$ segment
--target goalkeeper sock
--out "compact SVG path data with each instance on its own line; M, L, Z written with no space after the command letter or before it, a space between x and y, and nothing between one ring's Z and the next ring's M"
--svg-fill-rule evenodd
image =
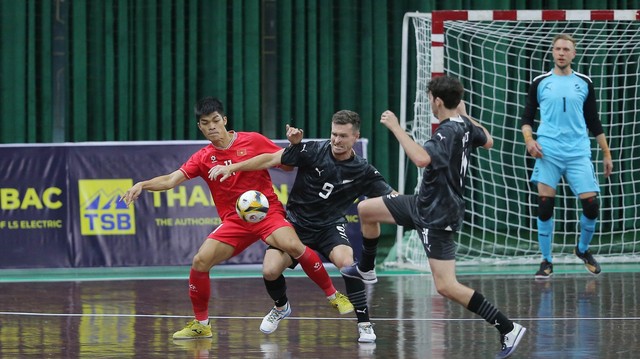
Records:
M588 249L590 243L593 238L596 225L596 219L590 219L581 214L580 223L581 233L579 241L578 248L581 253L585 253Z
M538 240L543 259L545 259L551 263L552 261L551 247L553 230L554 226L554 221L553 217L546 221L543 221L538 218L537 222L538 230Z

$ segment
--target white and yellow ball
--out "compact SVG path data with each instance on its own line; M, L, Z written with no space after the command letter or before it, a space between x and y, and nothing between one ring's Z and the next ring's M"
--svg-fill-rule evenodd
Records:
M236 211L240 218L249 223L256 223L262 221L266 216L268 212L269 206L268 200L264 194L256 190L250 190L239 196L236 202Z

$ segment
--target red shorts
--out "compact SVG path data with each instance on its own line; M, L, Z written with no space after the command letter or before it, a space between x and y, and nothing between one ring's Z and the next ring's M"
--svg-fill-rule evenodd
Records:
M263 220L257 223L249 223L242 220L237 216L230 216L226 219L208 235L208 238L217 240L230 245L235 248L233 256L236 256L253 243L260 239L266 242L266 238L276 230L282 227L292 227L291 223L286 220L284 210L271 211L270 209L268 216Z

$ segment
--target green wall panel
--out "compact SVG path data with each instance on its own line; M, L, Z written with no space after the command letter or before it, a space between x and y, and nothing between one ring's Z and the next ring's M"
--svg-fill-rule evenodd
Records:
M506 1L331 0L68 0L64 2L49 0L0 0L0 143L30 143L54 141L54 134L60 123L62 141L108 141L201 139L192 114L193 105L198 98L209 95L219 97L225 105L230 129L260 131L274 138L284 138L284 125L289 123L304 129L307 137L329 137L331 115L342 108L357 111L363 119L362 136L370 139L369 158L397 187L397 142L379 122L379 114L387 108L399 112L401 39L403 14L410 11L427 12L444 9L564 9L640 8L640 1ZM264 41L261 21L274 21L275 30L275 85L263 87L262 45ZM263 20L265 1L275 2L275 18ZM275 117L265 130L263 108L275 108ZM274 103L265 107L263 88L275 89ZM54 71L53 59L63 59L65 67ZM62 35L54 36L53 27L64 30ZM61 4L67 7L67 12L59 12ZM415 60L410 57L409 65L415 67Z

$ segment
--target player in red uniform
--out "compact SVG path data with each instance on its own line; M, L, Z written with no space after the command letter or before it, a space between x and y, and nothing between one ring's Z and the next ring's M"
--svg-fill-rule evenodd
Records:
M264 153L274 153L281 148L259 133L230 131L226 129L227 118L224 113L222 103L213 97L202 98L196 105L195 114L199 129L211 143L192 155L187 162L174 172L136 183L125 193L123 200L128 205L140 196L142 190L159 191L171 189L183 182L198 177L203 178L209 187L221 219L221 224L210 233L193 258L189 279L189 292L195 317L187 326L173 335L174 339L212 338L211 326L209 322L208 304L210 297L210 281L209 272L212 267L238 254L259 239L288 253L298 261L305 272L324 292L331 304L342 314L353 312L353 307L347 297L336 291L328 274L317 254L302 243L291 225L285 218L284 209L273 190L271 179L267 170L237 173L230 181L220 182L208 178L208 171L217 164L231 164ZM267 217L259 223L248 223L239 218L235 211L235 200L247 190L259 190L269 199L270 207Z

